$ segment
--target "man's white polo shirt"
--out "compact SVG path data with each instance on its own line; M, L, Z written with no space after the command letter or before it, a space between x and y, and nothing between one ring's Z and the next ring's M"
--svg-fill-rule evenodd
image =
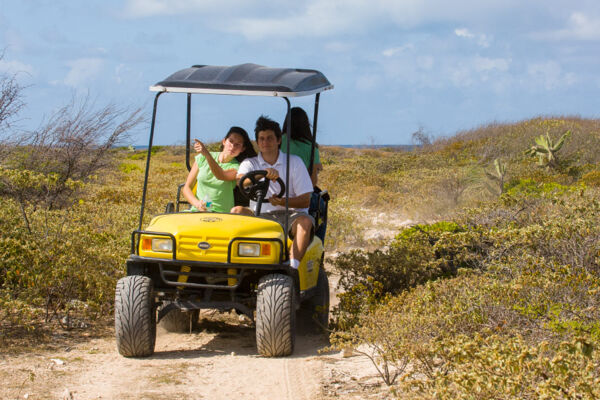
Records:
M289 155L290 167L289 185L286 189L290 198L314 191L313 190L312 182L307 169L301 158L295 155ZM246 159L241 163L237 173L243 175L251 171L258 170L264 170L268 168L272 168L277 170L281 179L285 184L286 174L286 153L279 151L279 156L274 165L272 165L265 161L260 153L258 156ZM264 202L261 208L261 212L270 212L276 210L285 210L284 206L273 206L267 200L272 196L278 194L280 190L279 184L275 182L271 182ZM257 203L250 201L250 208L254 211ZM296 209L289 208L292 210L308 212L308 208Z

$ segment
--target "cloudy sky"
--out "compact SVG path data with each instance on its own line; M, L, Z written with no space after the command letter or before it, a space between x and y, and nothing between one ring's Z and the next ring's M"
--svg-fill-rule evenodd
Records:
M336 87L321 96L318 141L325 144L410 144L411 133L421 128L436 137L494 122L515 121L542 115L572 115L600 118L600 2L596 0L359 0L102 0L75 1L55 0L0 0L0 49L5 49L0 65L0 74L14 74L25 89L27 105L20 116L19 127L31 130L58 108L78 96L90 95L99 105L109 102L144 107L149 115L153 96L148 87L180 69L196 64L232 65L250 62L270 66L320 69ZM251 131L257 115L263 113L281 121L285 113L285 102L275 98L194 96L193 136L210 140L218 139L230 125L240 125ZM159 144L181 143L184 137L185 95L168 94L160 99L157 138ZM146 131L136 133L131 140L135 144L146 143ZM312 113L312 100L302 99L298 102Z

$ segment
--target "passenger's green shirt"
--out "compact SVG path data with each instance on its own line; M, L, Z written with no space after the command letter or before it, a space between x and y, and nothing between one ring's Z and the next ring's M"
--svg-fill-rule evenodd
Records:
M215 212L224 212L229 213L234 204L234 196L233 191L237 181L224 181L219 179L214 176L206 159L201 153L194 158L198 167L196 197L200 200L205 201L206 196L212 202L212 206L208 209ZM220 152L211 152L211 154L223 170L239 169L239 162L235 159L225 163L218 162ZM197 211L196 207L192 207L191 211Z
M298 140L292 139L290 143L290 154L299 156L303 161L308 170L310 164L311 148L313 144ZM287 134L282 135L281 147L281 151L285 153L287 152ZM319 149L315 147L313 164L320 164Z

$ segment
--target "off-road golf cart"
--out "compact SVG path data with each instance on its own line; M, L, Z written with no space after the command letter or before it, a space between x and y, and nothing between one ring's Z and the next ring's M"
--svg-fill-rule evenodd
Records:
M288 117L291 106L289 98L315 94L313 125L313 150L311 156L311 169L313 164L320 92L334 88L323 74L315 70L272 68L251 64L227 67L198 65L178 71L149 89L156 92L152 116L141 207L138 229L131 234L131 254L127 260L127 276L117 282L115 298L115 328L118 351L125 357L149 356L154 352L157 324L162 318L168 330L185 329L197 320L200 309L234 310L249 317L256 324L256 340L258 352L265 356L284 356L293 353L295 337L296 311L301 308L308 310L316 324L326 327L328 321L329 297L328 279L323 267L323 251L324 235L314 237L297 270L288 265L291 241L288 237L289 220L283 225L260 217L260 206L265 197L269 184L279 185L288 205L286 187L289 181L289 160L285 180L272 183L263 177L266 171L253 171L247 175L251 186L238 185L243 195L257 202L256 217L225 213L203 212L185 212L179 190L176 202L167 204L165 213L154 217L146 228L142 229L158 99L164 93L187 93L186 164L190 171L191 98L193 94L207 94L280 97L287 103ZM326 223L327 192L316 192L320 197L316 210L311 210L318 228ZM288 118L288 136L291 122Z

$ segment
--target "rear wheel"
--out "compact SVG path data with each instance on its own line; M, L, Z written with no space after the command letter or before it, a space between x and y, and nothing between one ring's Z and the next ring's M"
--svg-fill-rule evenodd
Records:
M193 327L197 325L199 318L199 310L187 311L182 311L178 309L173 309L166 314L160 321L160 324L166 331L171 332L183 333L190 332ZM166 305L169 303L165 303L165 307Z
M115 330L118 352L125 357L140 357L153 355L156 336L156 312L152 295L153 285L152 281L149 277L138 275L132 275L120 279L117 283L115 297Z
M294 349L296 316L293 278L283 274L270 274L259 279L256 314L256 338L258 351L261 355L271 357L291 355Z
M329 286L328 277L322 262L319 268L317 284L317 294L309 300L308 303L310 307L312 315L312 320L318 331L327 331L329 320Z

